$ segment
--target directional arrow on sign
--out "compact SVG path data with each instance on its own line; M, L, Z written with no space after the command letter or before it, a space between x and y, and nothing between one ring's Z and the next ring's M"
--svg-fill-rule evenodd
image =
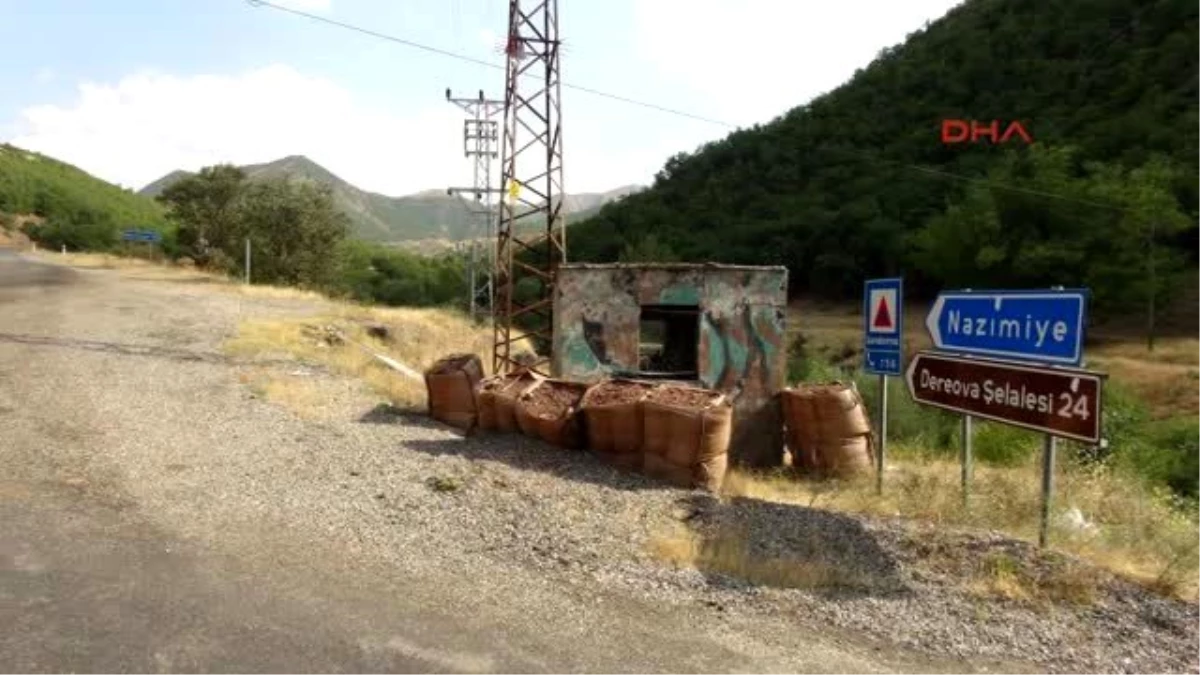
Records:
M1101 430L1102 388L1103 374L1086 370L1048 366L1041 367L921 351L911 360L905 376L910 395L918 403L1089 443L1099 443Z
M1042 291L961 291L940 293L926 318L925 324L936 349L1020 360L1069 365L1078 365L1082 358L1087 290L1046 290Z

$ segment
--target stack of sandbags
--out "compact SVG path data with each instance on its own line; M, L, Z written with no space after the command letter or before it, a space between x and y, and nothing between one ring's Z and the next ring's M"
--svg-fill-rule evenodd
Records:
M515 417L517 425L524 434L563 448L581 448L584 442L580 417L578 413L580 401L590 386L586 384L555 379L540 379L521 394L517 401Z
M475 394L476 387L483 376L482 364L475 354L452 354L437 361L423 374L427 388L428 413L433 418L453 426L469 430L475 427L478 417Z
M516 403L519 396L542 379L541 376L527 370L518 370L506 375L492 377L480 383L477 396L479 411L479 426L482 430L512 432L518 429L515 417Z
M663 386L654 389L642 402L643 436L642 457L644 474L666 480L684 487L697 487L715 491L719 490L727 467L728 453L732 430L732 405L722 392L682 386Z
M781 395L787 442L793 457L793 465L806 473L846 477L870 471L873 465L873 457L869 416L860 394L851 386L838 382L826 384L803 384L782 391Z
M588 390L580 403L585 421L588 447L606 461L620 468L636 470L640 468L643 434L643 413L640 403L656 386L649 383L617 378L601 382Z

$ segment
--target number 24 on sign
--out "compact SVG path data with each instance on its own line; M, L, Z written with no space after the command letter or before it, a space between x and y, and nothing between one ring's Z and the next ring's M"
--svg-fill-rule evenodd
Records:
M1048 414L1054 406L1054 394L1037 394L1026 391L1024 387L1018 388L1006 383L997 386L990 378L982 383L982 400L988 404L1004 405L1015 408L1020 408ZM1058 409L1058 415L1068 418L1076 416L1086 420L1089 415L1087 394L1083 394L1075 397L1069 392L1061 392L1057 395L1061 403ZM974 398L981 397L979 392L970 390L975 388L969 385L965 395Z

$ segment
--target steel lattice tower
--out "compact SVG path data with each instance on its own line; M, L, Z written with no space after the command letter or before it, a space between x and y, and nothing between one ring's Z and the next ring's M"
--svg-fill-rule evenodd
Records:
M540 0L525 10L519 0L510 0L501 167L501 186L507 193L501 201L496 243L493 372L504 373L521 364L514 360L514 343L529 337L540 352L547 352L551 345L553 288L558 265L566 260L561 120L560 49L557 0ZM532 368L548 376L548 358L540 354Z
M471 194L477 206L469 211L474 215L479 216L484 235L483 239L488 244L488 270L495 270L495 237L493 229L494 213L492 195L502 190L491 185L491 171L492 159L496 157L499 141L498 122L493 119L503 108L503 101L486 99L481 90L476 99L452 97L450 89L446 89L446 99L465 111L469 116L464 120L463 147L465 156L474 160L473 186L469 188L452 187L447 190L448 194L455 195ZM490 314L494 305L492 289L492 274L480 274L478 237L473 235L468 238L469 253L468 268L468 297L470 318L475 320L480 309Z

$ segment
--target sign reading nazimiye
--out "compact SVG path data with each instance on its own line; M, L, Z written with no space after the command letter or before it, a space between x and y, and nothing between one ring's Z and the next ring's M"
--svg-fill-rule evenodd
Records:
M1078 365L1082 359L1087 290L1038 290L1034 291L957 291L940 293L926 318L926 326L936 349L976 354L993 357L1066 365Z
M906 376L909 391L916 402L1080 441L1099 443L1103 374L1077 369L1036 367L990 360L967 358L922 351L911 360Z

